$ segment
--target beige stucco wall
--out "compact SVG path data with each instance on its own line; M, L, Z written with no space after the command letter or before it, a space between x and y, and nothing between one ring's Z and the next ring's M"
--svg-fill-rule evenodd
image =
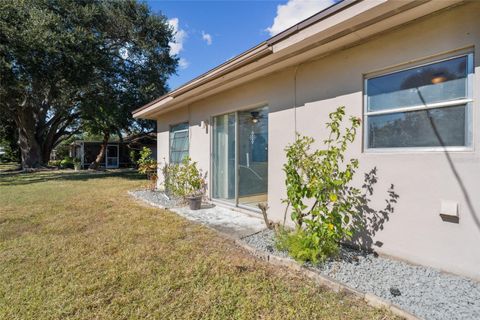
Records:
M282 168L285 159L283 149L294 137L295 130L314 137L321 142L325 137L325 125L327 114L339 106L345 105L348 115L363 116L363 76L371 72L469 47L477 47L480 43L480 1L458 7L379 36L361 45L273 74L216 95L161 116L158 120L158 159L168 158L168 134L169 125L185 121L190 121L190 155L206 171L210 171L210 129L201 129L201 120L210 120L212 116L265 104L269 105L269 214L275 221L283 218L284 206L280 200L285 197L284 178ZM373 242L383 243L381 247L373 247L379 252L418 263L480 279L480 138L479 89L480 55L477 48L474 55L475 64L473 118L472 122L474 151L464 152L451 152L451 165L444 152L365 153L362 148L363 131L351 147L349 155L358 158L361 164L356 183L361 186L364 172L376 167L378 178L373 197L372 207L383 210L388 189L392 183L399 198L383 229L378 231ZM458 224L445 222L439 217L441 200L458 201L460 220Z

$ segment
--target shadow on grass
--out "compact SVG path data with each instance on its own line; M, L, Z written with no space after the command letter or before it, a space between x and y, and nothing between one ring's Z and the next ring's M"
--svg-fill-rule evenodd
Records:
M116 177L132 180L145 180L146 176L139 173L133 170L116 170L114 171L97 172L91 171L41 171L32 173L18 172L14 172L0 173L0 186L25 185L58 180L79 181L85 181L93 179L100 179Z
M17 163L13 163L9 162L5 163L0 162L0 173L13 172L21 171L21 165Z

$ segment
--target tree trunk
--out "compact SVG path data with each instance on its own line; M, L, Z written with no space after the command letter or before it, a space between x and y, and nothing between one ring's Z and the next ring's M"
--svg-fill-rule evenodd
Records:
M42 159L44 163L48 163L50 159L50 155L52 150L62 141L76 133L76 130L68 131L67 129L75 119L78 116L75 113L68 116L68 117L58 114L44 125L43 128L38 128L42 133L43 140L42 149Z
M42 157L41 147L40 146L33 135L32 135L24 129L19 129L19 145L21 153L22 169L27 170L33 168L38 168L43 166Z
M49 145L45 145L43 146L42 155L42 162L46 164L50 161L50 156L53 149L53 146Z
M99 167L102 160L103 159L105 159L106 150L108 143L110 135L109 131L105 131L101 147L98 155L97 156L95 161L90 164L89 168L94 170L98 170Z
M19 146L21 153L22 168L25 170L42 167L44 164L42 160L42 150L41 146L38 142L35 133L35 120L33 116L28 108L24 108L17 116L15 120L18 128L19 140Z

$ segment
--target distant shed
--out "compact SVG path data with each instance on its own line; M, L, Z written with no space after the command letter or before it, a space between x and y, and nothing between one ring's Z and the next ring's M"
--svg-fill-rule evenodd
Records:
M106 153L101 166L108 169L133 167L135 164L130 157L131 151L135 151L137 155L143 147L149 148L152 152L152 157L156 159L157 152L156 137L155 133L151 133L149 134L145 134L130 136L121 141L112 141L108 143ZM87 169L92 162L94 162L101 149L102 141L90 141L78 140L70 144L69 156L80 159L81 163L83 169Z

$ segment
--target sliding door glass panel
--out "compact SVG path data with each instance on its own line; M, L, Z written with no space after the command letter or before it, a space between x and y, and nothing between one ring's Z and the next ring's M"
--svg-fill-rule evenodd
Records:
M268 107L238 112L238 203L243 205L254 206L262 202L267 202L268 172Z
M215 117L213 123L213 152L212 157L213 169L213 182L212 197L216 199L235 202L235 119L235 113Z

